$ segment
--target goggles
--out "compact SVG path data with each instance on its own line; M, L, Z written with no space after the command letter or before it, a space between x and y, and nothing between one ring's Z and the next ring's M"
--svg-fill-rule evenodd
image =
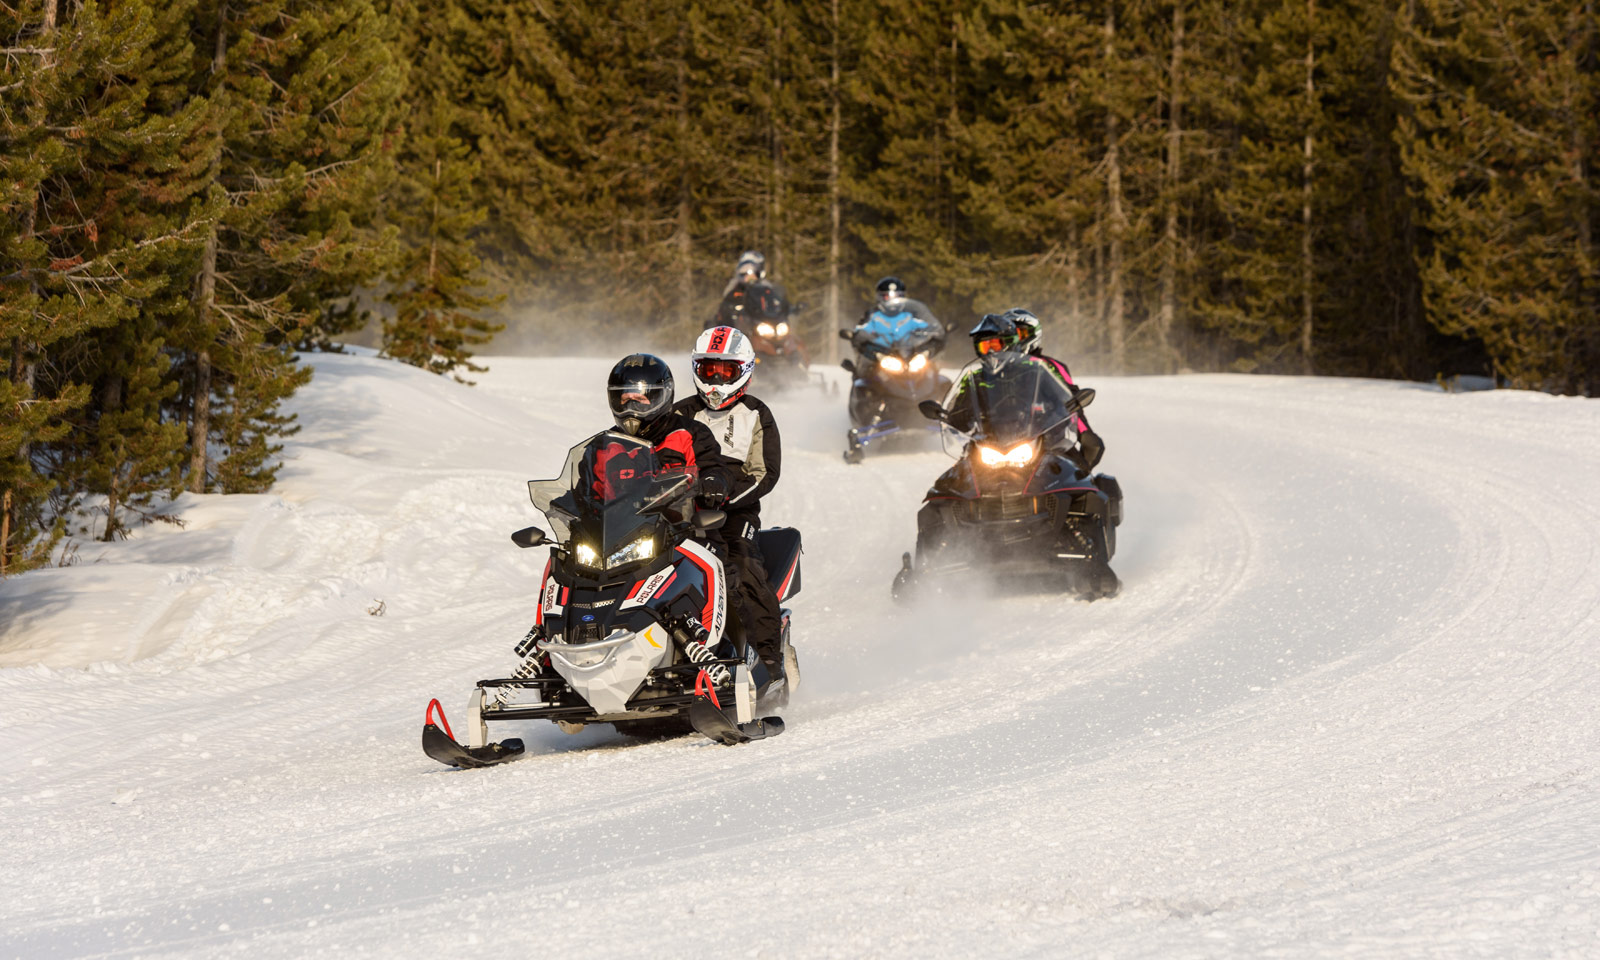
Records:
M694 366L696 376L704 382L717 385L730 383L738 379L743 373L743 364L736 360L713 358L703 358L695 361Z
M975 341L975 348L978 356L984 356L1004 350L1008 345L1004 338L997 336L982 339Z

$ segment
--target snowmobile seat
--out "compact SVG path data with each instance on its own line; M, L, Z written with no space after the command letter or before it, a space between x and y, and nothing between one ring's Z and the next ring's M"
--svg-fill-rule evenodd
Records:
M768 577L770 586L780 603L800 592L801 580L799 559L802 551L800 531L792 528L773 527L757 531L756 540Z

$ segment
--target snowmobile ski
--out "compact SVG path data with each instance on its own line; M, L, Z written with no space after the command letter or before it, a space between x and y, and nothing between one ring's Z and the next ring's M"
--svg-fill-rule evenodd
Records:
M688 712L689 720L695 731L708 738L726 745L732 745L776 736L784 732L784 724L780 717L759 718L743 723L735 723L728 718L725 712L717 707L709 699L701 698L691 705Z
M523 740L513 738L497 743L490 743L482 747L469 747L461 745L450 735L433 723L426 723L422 735L423 750L429 757L447 765L465 769L482 768L520 758L524 753Z

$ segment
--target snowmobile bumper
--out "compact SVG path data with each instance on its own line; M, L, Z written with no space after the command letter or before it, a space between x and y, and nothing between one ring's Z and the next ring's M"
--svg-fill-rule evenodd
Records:
M486 692L511 689L535 689L541 701L533 703L487 702L481 711L483 722L540 719L570 723L608 723L620 720L655 718L682 712L697 699L693 689L696 676L702 669L721 664L732 670L743 664L743 659L711 659L698 663L681 663L652 670L643 690L625 704L624 711L601 714L579 698L570 703L561 703L560 692L568 686L561 677L519 679L504 678L478 681L477 686Z

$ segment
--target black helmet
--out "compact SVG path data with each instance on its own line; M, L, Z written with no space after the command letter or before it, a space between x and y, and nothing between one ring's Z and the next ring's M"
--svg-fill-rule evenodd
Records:
M633 354L622 359L611 370L608 380L608 401L617 427L634 436L641 435L648 423L670 411L674 398L674 380L669 366L659 358L648 354Z
M876 284L877 300L881 306L893 306L907 298L906 286L896 277L890 276L882 279Z
M1036 315L1025 308L1015 307L1006 311L1004 316L1012 320L1017 329L1019 341L1025 351L1031 354L1041 353L1042 345L1040 334L1040 322Z
M975 353L982 362L985 368L992 371L1007 357L1017 355L1019 343L1019 334L1017 326L1009 316L1000 314L986 314L970 332Z

